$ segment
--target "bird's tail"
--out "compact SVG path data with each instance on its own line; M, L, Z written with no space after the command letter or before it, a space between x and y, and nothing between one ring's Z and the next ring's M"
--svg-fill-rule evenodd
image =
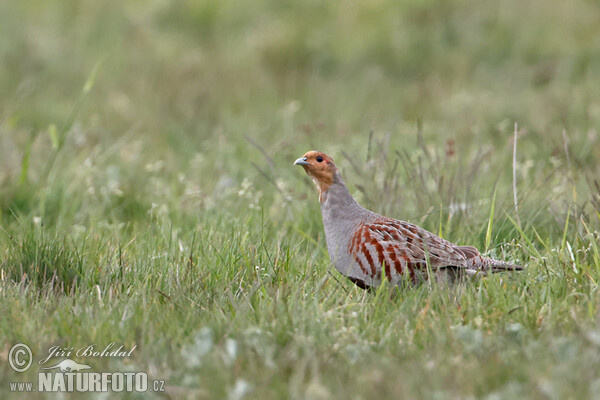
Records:
M474 260L475 262L473 266L477 269L482 271L494 273L498 272L511 271L521 271L524 269L522 266L518 265L508 262L502 261L480 256L475 258L480 260Z

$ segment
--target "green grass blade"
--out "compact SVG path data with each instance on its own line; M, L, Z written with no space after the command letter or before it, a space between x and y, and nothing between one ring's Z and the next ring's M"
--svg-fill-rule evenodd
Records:
M491 241L492 229L493 225L494 213L496 197L496 189L494 189L494 192L491 206L490 213L488 220L487 228L485 238L485 251L488 252Z

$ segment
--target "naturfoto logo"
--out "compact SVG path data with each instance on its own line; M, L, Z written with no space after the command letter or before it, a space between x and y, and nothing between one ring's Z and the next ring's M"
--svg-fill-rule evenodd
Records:
M104 347L90 345L78 348L70 347L53 346L48 351L48 355L37 363L41 366L37 375L37 386L32 382L10 382L10 392L124 392L164 391L164 380L149 380L146 372L95 372L90 365L78 362L68 357L86 357L90 358L103 357L130 357L136 346L127 351L123 345L117 347L113 342ZM33 354L30 348L26 344L20 343L11 348L8 361L13 370L20 373L26 371L32 366ZM63 358L60 362L57 358Z

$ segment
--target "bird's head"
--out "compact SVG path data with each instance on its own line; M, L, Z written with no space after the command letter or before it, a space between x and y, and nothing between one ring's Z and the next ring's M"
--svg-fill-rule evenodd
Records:
M308 175L314 180L318 187L321 194L328 190L329 186L333 183L337 170L333 159L324 153L317 151L309 151L295 161L293 165L298 165L302 166Z

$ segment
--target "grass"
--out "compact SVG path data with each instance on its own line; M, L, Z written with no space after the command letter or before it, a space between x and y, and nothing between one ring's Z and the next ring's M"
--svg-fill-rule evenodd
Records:
M114 343L135 349L129 359L75 358L99 371L143 371L165 381L170 398L490 398L595 398L600 388L599 282L600 278L600 157L599 8L587 0L486 3L473 1L317 2L284 3L264 0L245 7L231 1L122 3L118 2L0 2L0 93L0 390L3 398L44 397L9 392L9 382L37 380L37 367L19 375L5 362L13 343L28 343L37 360L55 345L79 347ZM457 243L475 245L492 256L528 266L522 274L492 276L450 288L427 284L390 295L387 287L367 294L346 281L329 264L315 188L302 171L290 164L313 147L333 155L356 199L375 211L414 222ZM513 124L518 123L515 172L518 213L513 200Z

